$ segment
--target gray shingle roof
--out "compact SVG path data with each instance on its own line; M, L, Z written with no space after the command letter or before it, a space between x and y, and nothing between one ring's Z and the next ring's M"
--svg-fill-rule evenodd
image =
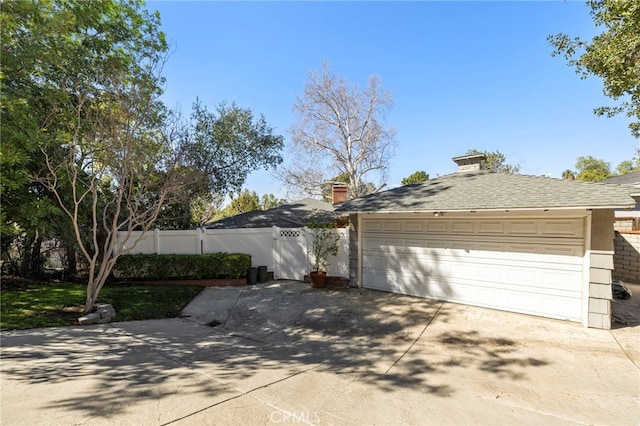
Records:
M636 186L640 186L640 172L635 172L629 173L623 175L617 176L604 180L600 181L600 183L613 184L623 184Z
M359 212L447 211L526 209L602 208L627 208L635 206L635 202L630 195L629 187L596 183L591 183L515 174L482 172L456 173L447 175L421 183L396 188L345 202L336 209L336 213Z
M274 226L282 228L298 228L316 222L329 222L335 219L334 208L330 203L312 199L305 199L284 205L268 210L259 210L245 213L206 224L207 229L261 228L268 228Z

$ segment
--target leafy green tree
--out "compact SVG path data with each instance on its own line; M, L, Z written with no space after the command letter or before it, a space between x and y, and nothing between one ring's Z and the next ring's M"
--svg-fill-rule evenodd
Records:
M629 173L636 172L640 171L640 165L637 161L629 160L625 160L618 165L616 169L617 174L622 175Z
M192 199L190 204L191 218L191 223L197 227L201 228L213 220L220 211L224 198L223 196L213 193L208 193L210 194L201 195Z
M237 194L235 197L231 193L231 201L226 207L218 211L213 218L214 221L257 210L268 210L279 206L285 204L285 200L278 199L272 194L264 194L261 198L256 192L245 189Z
M275 134L263 115L256 118L250 109L240 107L235 104L220 103L212 113L199 101L194 102L188 140L183 146L188 156L190 165L196 170L201 171L210 177L210 191L222 194L230 190L235 191L240 190L249 173L259 168L272 169L283 161L280 152L284 146L283 137Z
M3 3L1 11L2 35L2 68L3 148L2 157L11 159L3 164L3 194L22 190L31 185L52 197L66 217L89 271L85 312L91 310L118 257L132 249L139 240L131 236L134 230L149 230L168 206L185 205L202 193L201 182L207 182L206 187L220 193L240 187L250 170L257 165L269 166L281 162L278 152L282 145L282 136L273 136L263 117L255 121L250 110L221 106L215 116L197 103L190 123L166 110L160 99L164 81L160 73L166 59L167 46L157 13L149 13L141 0L87 2L58 0L33 0ZM7 213L2 226L18 222ZM17 199L16 206L24 209L27 201Z
M577 174L576 179L580 181L586 181L593 182L606 179L611 176L610 168L610 164L603 160L597 159L591 156L582 156L577 158L576 166Z
M261 198L260 206L262 210L267 210L278 207L284 204L285 204L285 200L276 198L274 194L268 193L270 194L264 194Z
M619 175L623 175L629 173L636 172L640 172L640 149L636 151L636 156L630 160L623 161L617 166L616 171Z
M567 180L575 180L575 174L572 170L566 169L562 174L562 179Z
M89 271L85 312L91 310L117 258L127 249L128 232L122 242L116 236L120 230L148 229L171 194L180 194L177 188L185 186L180 172L174 172L175 156L166 140L159 131L167 113L158 99L163 81L158 71L164 62L167 45L163 34L159 30L159 15L146 12L141 1L118 1L82 2L44 0L27 2L24 7L3 8L4 19L15 24L3 36L13 45L8 54L12 61L23 61L24 67L9 70L7 80L9 102L17 108L11 112L29 121L29 135L11 132L17 143L22 139L35 140L44 167L33 174L31 179L49 190L68 219Z
M253 211L257 210L261 210L259 197L255 191L243 190L237 197L233 198L230 204L230 210L232 215L236 215Z
M4 263L12 268L11 272L26 275L37 274L41 264L40 254L42 241L52 235L60 222L60 211L46 188L31 179L40 170L43 160L39 147L45 136L38 125L50 114L51 98L55 93L51 88L38 84L38 61L46 53L40 44L43 34L52 24L44 19L36 26L32 21L38 21L41 11L39 2L19 2L5 2L0 9L0 32L2 51L2 59L0 63L0 111L2 118L0 129L0 193L3 202L0 211L0 232L2 236L2 252Z
M516 163L515 165L506 163L506 156L499 151L480 151L476 149L469 149L466 154L468 155L483 154L485 155L485 159L481 163L481 169L490 171L491 172L518 174L522 166Z
M426 172L422 171L417 171L412 174L402 179L401 183L403 186L412 184L417 183L423 182L429 179L429 175Z
M593 111L598 115L612 116L622 113L633 120L629 126L634 137L640 137L640 73L639 69L640 23L640 1L599 0L587 1L595 26L604 30L590 41L586 41L577 37L572 38L562 33L547 37L554 48L553 56L562 55L566 58L568 65L584 78L591 74L600 77L604 84L603 93L618 103L618 106L606 106L597 108Z

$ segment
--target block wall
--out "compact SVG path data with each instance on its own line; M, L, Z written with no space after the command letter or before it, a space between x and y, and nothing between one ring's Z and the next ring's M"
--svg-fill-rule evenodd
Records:
M632 283L640 283L640 231L617 231L615 234L615 246L614 265L613 278Z

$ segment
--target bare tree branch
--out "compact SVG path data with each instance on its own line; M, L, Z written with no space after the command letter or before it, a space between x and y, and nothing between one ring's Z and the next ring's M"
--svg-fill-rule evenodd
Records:
M353 198L378 190L381 186L364 184L365 180L371 180L371 173L375 174L382 184L395 148L395 131L383 125L386 113L393 103L391 94L382 90L380 78L373 76L369 77L367 86L363 91L356 85L349 84L341 77L331 74L329 65L325 60L321 70L310 72L302 96L298 96L293 109L298 115L298 122L291 128L292 142L290 148L293 160L278 171L277 176L289 187L313 196L322 195L324 183L342 174L348 175L348 197Z

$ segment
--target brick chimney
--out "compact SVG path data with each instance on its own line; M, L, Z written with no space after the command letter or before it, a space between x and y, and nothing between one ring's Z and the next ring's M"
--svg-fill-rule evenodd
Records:
M336 204L344 202L348 200L347 193L347 184L341 183L332 183L332 204Z
M458 173L474 171L479 171L481 168L481 162L486 158L484 154L471 154L452 158L452 160L458 164Z

